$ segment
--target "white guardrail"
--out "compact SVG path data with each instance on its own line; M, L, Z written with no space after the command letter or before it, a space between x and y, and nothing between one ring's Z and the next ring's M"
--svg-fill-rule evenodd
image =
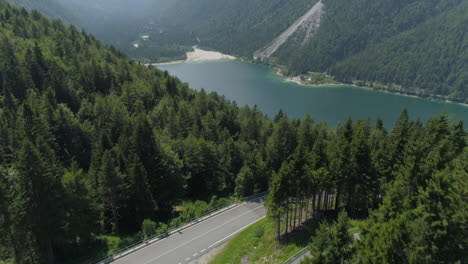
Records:
M298 259L302 257L309 252L309 247L305 247L296 253L291 257L282 263L283 264L289 264Z
M138 242L121 249L106 256L101 259L90 262L90 264L107 264L130 254L161 240L181 231L215 216L233 208L241 205L248 201L253 201L262 197L267 196L268 192L264 192L245 198L240 201L235 202L231 204L212 210L204 214L198 218L176 228L164 233L159 234L147 239Z

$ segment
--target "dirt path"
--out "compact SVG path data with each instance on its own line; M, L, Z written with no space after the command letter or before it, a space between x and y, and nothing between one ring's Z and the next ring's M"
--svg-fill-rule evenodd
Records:
M274 40L270 44L264 48L254 53L254 59L258 58L262 60L270 57L274 53L303 25L305 25L309 28L310 27L318 28L319 25L324 12L324 5L321 0L319 0L305 15L301 17L297 20L285 31ZM308 32L306 38L310 37ZM306 28L306 31L311 31L310 30Z

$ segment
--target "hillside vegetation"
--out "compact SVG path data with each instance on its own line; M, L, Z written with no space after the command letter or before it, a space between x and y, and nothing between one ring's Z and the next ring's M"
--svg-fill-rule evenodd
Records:
M88 263L101 253L118 246L118 238L147 236L169 223L175 217L184 221L220 204L218 197L245 196L272 188L271 214L276 222L285 210L298 210L299 205L284 203L289 197L304 198L308 195L322 193L327 200L318 200L316 208L331 207L333 203L347 207L351 216L364 217L379 206L383 196L395 197L397 217L411 208L410 223L424 223L424 237L409 245L424 246L423 256L452 256L451 260L460 257L460 249L466 248L466 196L459 195L466 182L466 133L461 122L451 122L444 114L433 118L425 124L410 120L405 111L391 133L386 131L379 119L371 126L369 120L349 121L335 130L306 116L303 120L291 120L281 111L271 120L254 108L240 107L217 94L191 90L188 85L162 71L144 66L128 58L114 47L105 45L93 36L57 20L51 21L36 11L14 8L0 0L0 262L24 264L35 263ZM408 244L390 245L382 250L401 252L406 250ZM377 226L373 239L393 242ZM313 180L315 188L304 191L301 180ZM172 210L181 203L190 209L179 213ZM386 218L376 218L375 223L384 223L396 215L392 213ZM439 253L433 251L433 247L446 243ZM332 190L338 190L340 195L334 197Z
M174 3L168 0L140 0L130 1L98 0L94 1L60 0L6 0L19 7L24 7L29 10L38 10L49 18L58 18L68 24L74 24L81 32L81 29L93 34L100 40L109 45L113 45L131 57L139 61L150 62L158 62L171 60L184 59L186 52L191 50L192 46L196 44L196 39L191 33L169 23L162 25L159 21L161 14ZM150 36L144 40L140 36ZM134 44L138 45L137 49Z
M298 30L279 50L274 53L270 63L286 65L290 74L303 74L309 72L327 72L342 82L362 81L371 86L379 84L401 92L442 95L453 100L468 102L466 57L468 44L466 28L468 17L467 7L468 1L464 0L324 0L325 12L319 28L310 39L307 30ZM285 1L279 0L257 1L224 1L204 0L186 1L180 0L164 14L165 20L178 25L199 36L201 46L216 49L229 54L249 57L275 39L297 19L305 14L317 1Z
M173 6L167 10L162 19L178 25L189 31L193 31L199 38L201 47L215 49L225 53L248 57L252 56L253 52L265 46L290 26L296 19L300 17L315 4L318 0L298 0L294 1L276 0L240 0L236 1L226 0L198 0L194 1L188 0L177 0Z
M428 96L468 103L467 67L468 39L466 32L468 17L468 0L323 0L324 10L318 29L300 28L275 52L267 63L284 66L291 75L306 74L310 72L327 73L339 81L416 95ZM316 4L318 0L242 0L238 1L224 0L163 0L113 1L109 0L89 1L63 0L8 0L31 9L36 8L50 17L77 24L107 43L115 46L134 59L145 62L161 62L186 58L185 54L193 45L251 59L255 53L268 45ZM145 40L140 36L149 36Z
M391 84L400 84L404 91L426 92L434 94L448 95L450 99L457 99L468 98L468 37L467 33L468 17L468 1L464 1L462 4L424 23L412 30L391 38L383 43L372 46L364 51L333 66L330 71L337 79L345 81L356 79Z
M327 71L341 81L363 80L373 83L395 84L403 86L403 91L407 91L446 95L453 99L467 100L468 92L466 84L467 69L465 64L468 44L465 30L468 20L467 1L456 0L438 1L416 0L409 1L367 0L359 1L325 0L326 14L322 24L314 37L305 44L290 42L279 51L277 55L287 65L291 72L296 73L311 71L320 72Z
M62 20L64 23L73 24L79 24L80 22L78 18L69 10L56 0L5 0L8 2L18 7L24 7L30 10L38 10L49 18Z

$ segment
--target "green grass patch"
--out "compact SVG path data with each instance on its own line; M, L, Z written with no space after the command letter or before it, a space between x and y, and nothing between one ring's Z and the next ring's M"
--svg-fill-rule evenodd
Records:
M103 240L104 240L108 250L108 254L112 254L119 250L129 246L140 241L142 237L140 233L136 233L138 234L127 236L121 236L105 235L98 237Z
M301 79L307 84L315 85L334 84L338 84L338 82L333 79L334 78L330 76L322 73L312 73L312 72L305 75L301 76Z
M296 232L288 237L290 238L282 244L276 239L276 226L274 221L266 217L243 231L231 240L223 250L214 259L210 264L229 264L240 263L243 261L248 261L248 263L282 263L298 251L307 246L313 233L315 226L308 227Z

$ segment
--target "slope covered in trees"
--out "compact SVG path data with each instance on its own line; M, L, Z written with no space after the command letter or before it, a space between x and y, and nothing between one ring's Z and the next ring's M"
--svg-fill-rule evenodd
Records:
M169 24L161 24L159 19L164 10L174 5L173 1L163 0L147 0L125 1L104 0L90 1L60 0L6 0L17 6L39 11L50 18L58 18L68 24L72 24L93 34L100 40L109 45L112 45L138 61L155 62L179 59L185 58L185 54L196 44L196 38L188 32ZM140 36L150 36L143 40Z
M163 72L138 65L113 48L107 47L90 35L81 33L72 26L67 28L59 21L49 21L37 12L28 13L25 9L14 9L0 1L0 197L0 259L20 263L62 263L75 260L102 247L101 234L125 234L138 232L144 219L162 222L169 221L173 214L172 207L184 200L209 200L215 195L233 194L237 175L245 163L258 165L260 156L247 156L256 146L245 128L251 120L254 132L267 122L258 111L238 108L218 95L191 91L185 84ZM243 194L267 188L265 174L259 174L262 179L250 190L239 189Z
M280 0L241 0L237 1L225 0L218 1L208 0L199 0L195 1L185 0L177 0L173 6L168 9L162 20L167 20L195 33L201 42L200 46L219 50L225 53L238 55L247 57L251 57L253 52L261 48L269 43L291 25L297 18L302 16L306 10L310 9L317 1L303 0L290 1Z
M401 92L424 95L440 95L445 98L461 102L468 102L466 56L468 47L466 33L468 1L464 0L410 0L406 1L380 0L323 0L325 11L319 27L310 38L309 30L299 30L274 54L269 63L284 65L290 74L300 74L310 72L328 72L340 82L361 84ZM109 0L89 1L63 0L8 0L32 9L36 8L53 18L59 17L83 27L108 44L114 45L133 58L147 62L157 62L185 58L185 52L195 45L243 57L249 57L275 39L297 19L305 14L317 1L313 0L288 1L282 0L245 0L239 1L221 0L163 0L113 1ZM148 36L144 41L142 35Z
M50 18L55 19L60 19L64 22L70 24L79 24L79 19L68 9L64 6L57 0L7 0L7 2L19 7L24 7L30 10L38 10L45 15Z
M428 93L444 95L456 99L467 100L466 75L468 71L464 63L467 51L466 24L468 18L467 6L468 2L459 0L437 1L418 0L406 1L390 1L386 0L370 1L355 1L325 0L326 14L318 32L311 40L303 44L300 36L296 36L297 41L291 41L277 54L288 66L292 72L304 72L309 71L322 72L327 71L342 81L363 80L372 83L394 84L403 86L403 91Z
M387 132L378 121L372 128L366 121L348 122L337 129L336 134L317 136L312 146L299 143L292 156L283 162L278 172L273 174L268 205L269 215L277 221L278 237L291 232L307 219L316 218L325 212L344 210L353 218L368 219L355 242L351 235L346 214L341 214L334 225L323 224L312 239L312 258L305 263L463 263L467 261L468 231L466 227L468 223L466 185L468 181L466 133L459 124L452 125L443 114L424 123L409 121L407 113L403 112L392 131Z
M325 12L319 28L310 39L307 30L299 30L279 50L274 53L270 63L285 65L291 74L314 72L328 72L341 82L364 81L368 85L382 85L389 89L412 93L443 95L453 100L468 101L466 78L468 71L466 67L467 42L466 31L468 1L464 0L414 0L404 1L382 0L324 0ZM225 53L248 57L272 41L297 19L308 11L317 1L282 1L278 0L258 1L222 1L206 0L186 1L180 0L164 14L165 21L179 25L199 36L202 46L219 50Z
M403 91L428 92L434 94L447 95L452 99L468 98L468 48L468 37L466 33L468 18L468 1L464 1L457 7L436 17L408 32L391 38L383 43L375 45L358 54L335 65L330 69L331 73L341 80L367 80L371 82L379 82L389 84L401 84Z
M293 172L296 181L310 175L320 183L308 191L324 194L317 206L330 206L332 198L347 206L351 215L366 216L368 208L377 208L384 184L397 178L392 171L404 171L413 184L424 184L434 170L443 170L451 160L460 155L466 144L466 137L462 123L450 123L445 116L435 117L425 125L411 121L404 114L394 130L388 135L380 122L371 128L366 120L346 123L335 132L325 124L315 124L309 116L302 120L291 120L281 112L271 121L255 108L240 108L217 94L190 90L187 85L159 70L142 66L72 26L66 27L59 21L50 21L37 12L13 8L0 0L0 260L9 263L79 263L85 255L106 249L101 236L135 234L145 222L144 235L151 233L152 222L168 223L173 216L173 207L184 201L213 200L213 196L246 195L267 189L271 181L273 194ZM302 198L307 197L291 187L286 195ZM333 198L333 185L341 194ZM288 207L279 202L278 211ZM280 202L286 197L272 195ZM182 212L183 218L191 212Z

